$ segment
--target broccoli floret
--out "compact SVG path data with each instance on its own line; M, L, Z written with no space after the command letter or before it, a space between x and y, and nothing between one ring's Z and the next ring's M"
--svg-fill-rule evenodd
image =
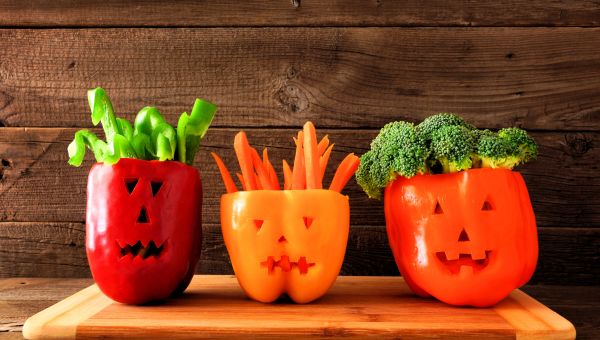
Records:
M501 130L496 134L490 132L481 137L477 145L477 153L481 161L481 167L498 168L504 168L511 169L532 159L536 158L537 154L537 146L534 141L524 130L517 128L506 128Z
M417 125L416 129L421 136L428 141L432 140L433 133L443 127L448 126L462 126L469 129L475 129L475 127L467 123L459 116L455 114L449 113L440 113L435 115L434 115L427 118Z
M511 154L517 155L520 160L519 164L521 164L537 158L538 149L536 144L534 140L529 136L525 130L518 128L512 127L514 128L506 128L502 129L498 132L498 136L508 142L510 146L511 150Z
M518 158L510 154L510 147L507 141L501 138L499 138L497 134L491 133L492 134L487 134L481 137L477 145L477 154L481 162L481 167L486 168L505 168L512 169L518 162Z
M431 144L432 155L441 165L443 173L450 173L468 169L472 167L472 161L471 157L474 149L474 135L470 129L463 126L455 125L443 126L433 132Z
M371 150L364 154L361 158L360 166L356 174L356 180L370 197L380 199L382 189L391 181L395 179L398 175L409 178L417 174L426 172L427 168L425 162L429 154L429 152L424 141L417 132L413 124L405 122L393 122L384 126L378 135L371 144Z
M370 197L380 199L384 188L398 176L409 178L419 174L434 174L451 173L469 169L482 167L511 169L515 166L527 162L537 156L537 146L531 137L523 130L516 128L502 129L497 133L487 130L479 130L455 114L441 113L426 119L417 126L406 122L395 122L386 124L371 144L371 150L362 156L356 176L357 182Z

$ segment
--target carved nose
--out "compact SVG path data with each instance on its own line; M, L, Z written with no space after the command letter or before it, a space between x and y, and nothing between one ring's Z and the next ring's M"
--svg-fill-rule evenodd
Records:
M145 207L142 207L140 211L139 215L137 219L137 223L144 224L146 224L150 222Z
M287 239L282 235L279 239L278 241L279 243L286 242L287 242Z
M458 242L465 242L470 240L468 235L465 229L463 228L459 236Z

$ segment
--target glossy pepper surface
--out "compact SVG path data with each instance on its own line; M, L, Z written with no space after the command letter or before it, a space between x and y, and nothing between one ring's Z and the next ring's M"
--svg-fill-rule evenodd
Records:
M306 303L321 297L335 281L343 262L349 230L349 206L348 197L331 190L314 189L312 190L264 190L239 192L223 195L221 199L221 217L222 231L235 273L241 287L249 297L262 302L271 302L286 293L296 303Z
M398 268L413 291L422 296L432 296L444 302L454 305L466 305L482 307L493 305L508 295L512 290L521 286L529 280L535 269L538 253L537 232L535 218L525 183L520 174L509 170L482 168L449 174L431 175L418 175L409 179L400 177L388 185L384 193L386 222L389 240Z
M201 238L201 215L202 193L200 177L196 169L183 163L170 161L162 162L123 158L113 165L98 163L93 166L88 177L87 197L86 246L88 259L93 276L100 289L109 297L119 302L131 304L139 304L163 299L185 290L191 279L200 256Z

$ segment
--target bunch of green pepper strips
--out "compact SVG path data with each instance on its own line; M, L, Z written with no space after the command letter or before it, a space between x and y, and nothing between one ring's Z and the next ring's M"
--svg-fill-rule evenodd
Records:
M135 119L133 127L127 120L116 117L111 102L104 89L99 87L88 91L88 100L92 114L92 121L94 125L101 123L106 137L106 142L100 139L92 132L86 129L78 131L68 147L69 165L80 166L84 158L87 146L94 154L97 162L102 162L106 164L116 164L120 158L133 158L145 160L175 160L188 164L192 164L201 140L209 127L217 109L216 105L197 98L190 114L184 113L180 116L176 130L169 124L155 107L145 107L139 111Z

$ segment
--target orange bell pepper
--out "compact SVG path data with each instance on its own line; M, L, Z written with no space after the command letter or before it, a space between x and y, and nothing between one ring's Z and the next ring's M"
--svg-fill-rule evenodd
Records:
M269 190L243 191L223 195L221 199L221 221L223 237L239 284L248 296L260 302L272 302L285 293L296 303L306 303L321 297L335 281L343 262L349 230L349 204L348 197L332 190L314 189L312 190Z
M418 175L409 179L400 176L385 188L384 201L388 237L398 268L413 291L422 296L431 296L450 304L483 307L495 304L529 280L535 269L538 253L536 222L525 183L519 173L504 169L479 168L450 174L428 175Z
M228 193L221 197L221 217L222 233L238 282L249 297L262 302L272 302L285 293L296 303L306 303L321 297L335 281L343 262L349 230L349 204L348 197L340 193L359 165L359 158L353 154L347 155L338 168L328 191L323 189L323 177L333 146L326 135L318 144L316 130L312 122L307 122L294 140L296 152L292 169L283 159L284 186L282 190L265 148L262 160L255 149L251 147L244 132L240 132L235 138L234 145L242 173L237 175L244 191L238 191L225 165L217 155L213 154Z

